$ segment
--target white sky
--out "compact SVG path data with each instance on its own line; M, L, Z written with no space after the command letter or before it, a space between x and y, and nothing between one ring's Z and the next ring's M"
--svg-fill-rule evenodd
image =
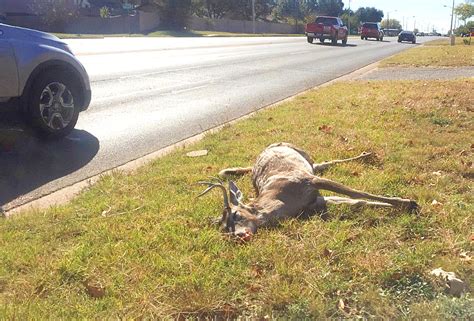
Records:
M386 19L388 11L390 18L398 19L401 23L405 22L404 28L412 31L416 19L416 27L421 31L430 31L434 27L439 33L448 33L450 26L452 0L350 0L350 5L352 10L356 10L360 7L374 7L384 11L384 19ZM455 0L455 6L465 1L463 0ZM349 0L344 0L347 9ZM445 4L449 7L444 7Z

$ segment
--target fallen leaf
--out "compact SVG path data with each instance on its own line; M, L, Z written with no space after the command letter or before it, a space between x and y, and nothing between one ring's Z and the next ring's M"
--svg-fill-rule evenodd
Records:
M193 151L186 153L186 156L191 157L200 157L208 155L208 150L196 150L198 151Z
M459 154L459 156L463 156L467 155L467 151L466 150L462 150Z
M327 248L326 247L323 251L323 253L322 253L324 257L331 257L333 255L334 251Z
M436 200L433 200L431 204L431 205L436 207L444 205Z
M86 291L88 295L94 298L101 298L105 296L105 289L101 284L96 282L92 282L88 281L85 285Z
M318 126L318 130L323 132L327 134L330 134L332 132L333 128L327 125L323 125L319 127Z

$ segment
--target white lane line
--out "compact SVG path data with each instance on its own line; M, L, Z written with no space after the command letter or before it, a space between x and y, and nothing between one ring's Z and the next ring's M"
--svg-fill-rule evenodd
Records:
M185 89L172 91L171 94L178 94L191 91L203 88L208 87L208 84L205 85L197 86Z

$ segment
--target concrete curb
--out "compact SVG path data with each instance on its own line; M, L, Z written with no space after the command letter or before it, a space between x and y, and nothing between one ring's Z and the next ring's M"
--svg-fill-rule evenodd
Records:
M221 130L223 127L251 117L262 110L275 107L313 90L331 85L337 82L354 80L376 69L379 63L377 62L361 68L357 70L322 84L259 109L241 117L237 118L176 143L114 168L103 172L99 174L56 191L24 204L10 208L4 208L0 215L6 216L7 218L28 210L39 210L46 209L53 206L57 206L65 204L77 196L80 192L94 184L104 175L117 171L131 173L135 170L155 160L201 140L207 135Z

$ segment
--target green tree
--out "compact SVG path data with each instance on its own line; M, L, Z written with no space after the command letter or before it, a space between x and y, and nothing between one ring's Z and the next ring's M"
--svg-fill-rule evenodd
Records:
M192 4L192 9L193 13L200 17L204 17L214 19L218 19L222 18L230 12L231 12L234 6L234 2L231 0L194 0Z
M318 0L278 0L275 7L274 14L277 20L288 21L300 20L304 20L309 16L315 14L318 8Z
M60 31L64 26L67 22L67 20L78 15L78 10L77 6L70 5L66 0L51 0L47 1L43 0L33 0L29 7L34 11L41 13L41 18L46 25Z
M348 27L350 26L350 34L357 34L359 25L360 25L360 19L359 17L354 11L346 9L341 16L341 18Z
M358 18L360 22L381 22L384 15L383 11L378 9L374 7L366 7L362 8L361 6L355 13L355 14Z
M402 26L400 22L396 19L390 19L389 21L386 19L384 19L381 23L382 28L391 29L402 29Z
M463 20L465 25L466 25L467 21L470 17L474 16L474 5L473 5L469 3L463 3L456 6L454 11L456 15L458 15L461 20Z
M191 0L154 0L154 2L157 6L161 14L163 21L163 25L168 28L176 30L181 30L185 26L188 19L192 12L192 5L193 5Z
M318 13L322 15L336 16L340 16L343 12L344 4L341 0L319 0L318 3Z
M232 9L231 15L230 17L234 19L248 20L252 19L252 0L233 0L234 5ZM267 18L270 16L273 10L277 5L276 0L255 0L255 11L256 19L263 20L268 20Z

